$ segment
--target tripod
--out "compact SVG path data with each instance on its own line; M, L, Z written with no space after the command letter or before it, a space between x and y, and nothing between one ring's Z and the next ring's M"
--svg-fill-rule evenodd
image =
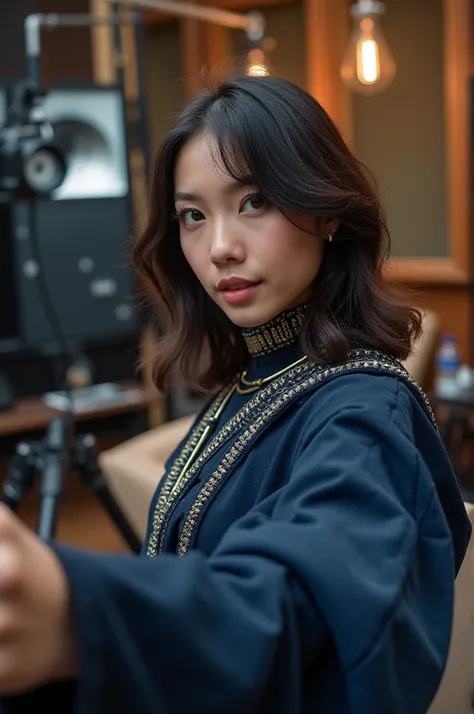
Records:
M132 551L137 554L141 551L142 544L117 503L109 489L98 462L95 437L89 433L75 437L72 414L66 413L53 419L47 428L45 438L38 442L20 442L11 461L8 473L3 486L3 502L16 512L22 500L33 487L36 475L40 474L39 493L39 508L37 532L40 538L46 541L53 539L56 533L58 504L62 494L64 477L69 469L77 470L86 488L94 492Z

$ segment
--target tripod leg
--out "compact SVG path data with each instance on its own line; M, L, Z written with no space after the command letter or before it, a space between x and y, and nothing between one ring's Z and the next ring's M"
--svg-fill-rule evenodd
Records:
M63 476L63 467L59 458L55 455L45 459L40 485L40 505L38 519L37 533L40 538L46 541L52 540L56 534L58 502L61 495Z
M93 491L130 548L136 555L142 551L142 543L124 514L108 487L106 480L98 463L95 447L95 438L91 435L85 435L78 438L76 448L76 463L85 486Z
M51 540L55 535L57 518L58 502L62 494L63 483L69 464L72 423L71 414L65 413L52 420L48 426L45 437L42 443L41 462L40 498L37 534L44 540Z

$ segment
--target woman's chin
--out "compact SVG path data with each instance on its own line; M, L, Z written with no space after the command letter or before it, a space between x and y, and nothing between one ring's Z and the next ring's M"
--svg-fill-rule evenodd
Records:
M255 305L236 308L232 306L226 305L225 307L221 306L223 310L232 323L243 329L248 328L246 329L257 327L264 324L278 315L282 311L279 307L273 310L268 308L264 309L260 306Z

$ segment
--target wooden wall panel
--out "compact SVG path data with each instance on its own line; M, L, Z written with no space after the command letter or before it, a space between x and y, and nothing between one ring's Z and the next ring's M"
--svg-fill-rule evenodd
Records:
M207 23L204 26L204 30L206 61L206 70L211 80L215 80L223 78L232 74L234 70L232 34L230 30L215 24Z
M455 264L463 270L467 276L471 275L471 242L470 209L471 181L470 171L471 161L471 108L470 88L472 40L470 19L471 11L471 0L444 0L445 99L447 146L447 175L449 215L449 237L451 248L451 255Z
M463 362L467 363L471 361L471 315L470 292L465 286L431 286L424 289L420 294L420 303L425 308L436 312L440 321L440 332L453 334L459 346Z
M0 78L17 79L24 78L26 69L25 58L24 25L24 20L27 15L37 12L37 0L3 0L0 5Z
M24 27L24 20L29 14L64 12L73 13L89 12L89 0L68 0L66 10L64 0L1 0L0 5L0 78L23 79L26 73ZM86 28L61 28L49 31L43 30L41 34L43 75L46 81L53 79L91 80L92 70L90 34Z
M87 27L79 28L66 28L62 27L54 30L42 32L43 64L43 75L46 81L52 80L81 81L90 81L93 75L92 66L90 33ZM37 0L38 11L42 13L89 13L89 0L67 0L67 4L62 0Z
M188 98L201 89L203 85L202 80L202 70L205 63L205 29L202 21L190 18L180 19L181 62L182 74L185 81L185 91Z
M350 35L351 25L348 0L305 0L306 59L307 89L323 106L337 125L349 145L353 146L353 129L352 100L350 92L343 84L340 78L340 66Z

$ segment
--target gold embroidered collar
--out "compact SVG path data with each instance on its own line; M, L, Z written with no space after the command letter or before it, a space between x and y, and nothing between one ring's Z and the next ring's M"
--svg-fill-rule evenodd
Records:
M300 335L305 316L306 306L299 306L283 312L273 319L262 325L256 327L243 329L242 334L245 340L249 354L253 357L259 357L273 352L281 348L292 344L296 342Z

